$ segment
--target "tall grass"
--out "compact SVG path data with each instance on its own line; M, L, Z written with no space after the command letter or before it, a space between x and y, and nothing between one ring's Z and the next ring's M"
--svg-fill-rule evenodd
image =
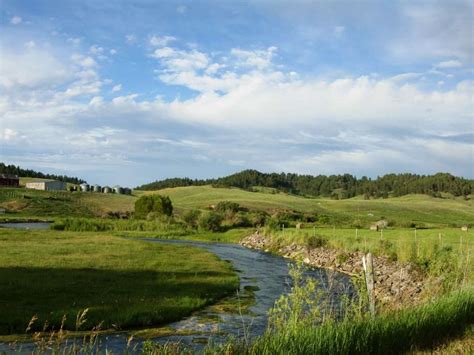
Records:
M295 325L286 329L268 333L257 341L244 352L252 354L397 354L418 348L431 347L449 337L461 334L467 326L474 323L474 294L472 289L461 292L456 292L431 303L418 307L380 316L374 319L367 317L362 317L355 319L346 319L340 323L330 319L318 326L311 327Z
M168 220L153 220L153 221L129 219L125 220L115 219L71 218L66 218L57 221L51 225L51 229L56 230L83 232L127 231L141 231L158 232L170 236L178 236L188 234L187 227L170 219Z

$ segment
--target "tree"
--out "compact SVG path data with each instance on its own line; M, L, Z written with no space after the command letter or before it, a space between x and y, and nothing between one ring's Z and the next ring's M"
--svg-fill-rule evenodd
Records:
M135 211L134 216L138 219L145 219L151 213L162 215L171 216L173 211L172 202L168 196L154 195L144 195L138 199L135 203Z

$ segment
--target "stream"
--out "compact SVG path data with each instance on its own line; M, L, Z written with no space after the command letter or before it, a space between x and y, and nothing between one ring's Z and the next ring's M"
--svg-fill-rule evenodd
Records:
M197 351L202 349L210 342L216 344L224 342L230 337L250 340L263 334L266 328L268 319L268 311L283 294L287 294L291 287L291 281L288 274L290 261L281 257L260 251L246 248L236 244L208 243L180 240L144 239L152 243L168 243L201 247L213 253L224 260L230 261L240 277L240 286L239 293L240 297L253 298L253 302L244 313L231 306L231 310L222 309L219 304L208 307L180 321L172 323L167 326L176 332L172 335L162 336L148 339L159 343L178 342ZM318 287L322 288L331 293L331 299L336 310L343 296L355 296L355 291L349 276L339 273L330 272L323 269L306 269L305 274L318 280ZM115 352L122 351L126 347L127 337L119 334L106 336L102 345ZM223 302L239 302L239 297L235 296L223 300ZM132 342L138 349L143 340L137 339Z
M260 251L246 248L236 244L208 243L180 240L164 240L153 238L141 239L151 243L168 243L193 246L205 249L222 259L231 262L240 279L240 288L238 293L202 310L198 311L186 318L163 327L166 331L159 336L149 333L146 340L160 343L179 342L188 348L198 351L204 348L210 342L216 344L224 342L230 337L250 340L264 333L267 325L269 310L280 296L289 292L291 285L291 281L288 274L290 261L281 257ZM356 293L349 276L321 269L308 269L304 270L306 275L317 279L319 288L323 289L331 295L332 308L337 310L343 296L353 297ZM127 343L130 333L126 332L120 332L100 336L100 349L111 351L115 353L123 353L127 347ZM144 340L136 334L130 344L130 349L139 350ZM22 347L21 353L33 350L33 344L24 343ZM7 344L0 343L0 353L8 349Z

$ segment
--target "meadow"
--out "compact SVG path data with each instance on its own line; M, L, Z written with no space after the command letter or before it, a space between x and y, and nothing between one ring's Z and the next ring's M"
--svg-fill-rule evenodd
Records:
M19 189L0 189L0 206L7 209L4 219L43 219L55 221L50 231L24 231L0 230L0 288L7 291L0 293L0 330L3 334L22 332L33 314L39 314L38 324L47 319L57 326L64 314L68 315L68 327L73 327L77 311L90 308L86 330L104 320L104 327L122 329L153 326L183 317L193 310L216 301L236 288L238 278L228 264L200 249L183 246L146 243L135 239L146 237L169 239L186 239L209 242L237 243L256 228L234 228L226 224L220 231L206 231L185 224L183 217L189 210L209 211L222 200L236 202L245 210L266 212L268 216L289 213L314 218L297 229L293 226L299 221L293 219L287 228L276 224L262 228L278 246L293 243L309 245L319 244L345 252L362 251L387 256L393 260L412 263L426 272L429 277L449 278L462 267L464 291L457 294L450 288L426 304L394 313L382 313L372 320L364 313L337 323L329 319L317 327L301 326L270 331L253 344L229 343L226 348L210 348L209 353L300 353L358 353L403 352L432 345L443 336L459 336L472 324L474 263L468 261L474 257L474 231L463 232L460 227L474 223L474 203L472 199L415 195L383 199L364 199L360 197L342 200L296 196L264 188L252 192L233 188L214 188L207 185L166 189L150 192L134 191L134 196L35 191ZM174 217L145 220L129 218L138 196L155 193L170 196L174 207ZM382 231L370 231L368 226L382 219L387 220L390 226ZM151 343L150 352L166 353L161 347L155 348ZM391 341L398 338L409 339L404 343Z
M342 200L337 200L318 198L307 198L274 191L266 192L252 192L234 188L215 188L208 186L193 186L191 187L181 187L149 192L134 191L136 195L157 193L169 196L178 212L191 209L205 209L222 201L230 201L238 203L243 207L256 210L262 210L272 213L282 210L293 210L298 212L329 216L329 223L341 226L351 226L357 224L368 226L369 224L384 218L391 220L398 226L408 226L412 224L428 227L444 227L474 223L474 201L457 198L435 198L424 195L411 195L395 198L366 200L360 197Z
M89 329L103 322L101 327L115 329L144 327L161 324L180 319L195 310L212 303L237 289L239 281L231 266L210 253L197 248L129 240L108 234L47 231L27 231L0 229L0 334L23 333L33 314L38 317L33 329L40 329L47 320L50 328L59 329L63 316L67 315L66 328L74 330L77 312L89 309L84 329Z

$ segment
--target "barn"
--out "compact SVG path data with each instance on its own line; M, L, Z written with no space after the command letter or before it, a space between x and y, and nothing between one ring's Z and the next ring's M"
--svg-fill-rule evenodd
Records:
M4 173L0 174L0 186L17 187L19 187L19 177L15 175L9 174L2 174Z

